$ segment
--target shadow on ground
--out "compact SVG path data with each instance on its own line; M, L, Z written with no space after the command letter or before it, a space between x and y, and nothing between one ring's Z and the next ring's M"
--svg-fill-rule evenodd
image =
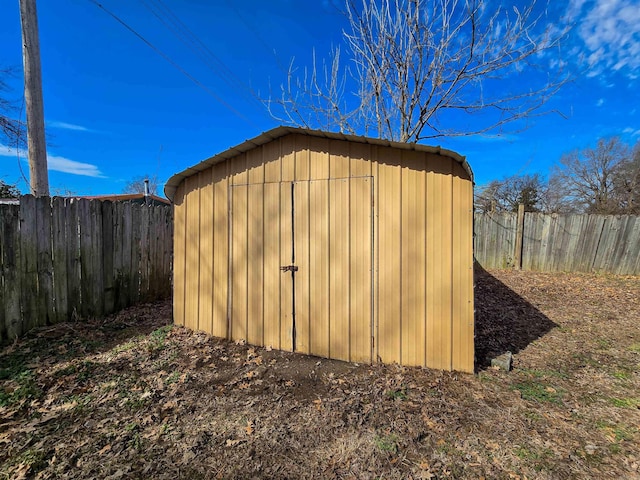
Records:
M107 351L119 345L123 345L140 336L144 336L165 325L171 324L171 302L166 300L136 305L100 319L89 319L77 322L67 322L36 328L28 332L21 338L9 343L0 344L0 380L6 379L12 372L17 373L46 364L50 366L60 362L68 362L94 354ZM34 353L39 361L33 362Z
M475 307L476 311L475 324L475 337L476 369L481 370L489 366L492 358L507 352L516 353L526 348L529 344L543 336L558 325L552 321L525 299L519 295L476 263L475 270Z

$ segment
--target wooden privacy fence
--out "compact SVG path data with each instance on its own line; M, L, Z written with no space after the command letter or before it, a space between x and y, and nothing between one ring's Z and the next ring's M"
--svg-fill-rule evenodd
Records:
M640 217L628 215L549 214L521 212L517 213L476 213L474 218L475 248L475 258L484 268L508 268L512 267L538 271L605 272L617 274L640 274Z
M20 197L20 205L0 205L0 341L16 337L34 327L72 319L102 316L139 302L168 297L171 293L172 217L171 206L147 206L133 203L54 197L37 198L28 195Z

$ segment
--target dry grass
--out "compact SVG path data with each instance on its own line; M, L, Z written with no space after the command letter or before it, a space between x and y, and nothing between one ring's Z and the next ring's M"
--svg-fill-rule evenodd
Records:
M477 277L477 375L464 375L397 366L357 365L233 344L184 329L164 326L171 320L168 303L138 306L102 321L58 325L33 332L0 353L0 478L543 478L638 478L640 457L640 331L640 279L632 277L480 271ZM506 374L486 367L490 357L508 350L515 352L513 372Z

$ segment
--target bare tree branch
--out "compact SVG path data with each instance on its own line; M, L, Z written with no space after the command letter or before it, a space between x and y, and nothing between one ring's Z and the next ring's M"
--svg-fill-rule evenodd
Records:
M634 148L630 159L622 164L615 173L614 178L614 190L618 203L619 210L627 214L640 215L640 140Z
M15 75L15 68L0 68L0 141L6 141L9 146L24 146L26 143L26 126L18 117L18 111L17 102L3 96L11 90L5 79Z
M488 0L365 0L357 7L352 0L347 0L345 13L350 29L344 32L343 39L349 61L345 67L340 47L333 48L329 60L318 63L314 54L312 70L299 75L292 62L278 98L270 98L264 102L272 116L283 122L309 128L335 129L347 133L358 133L411 143L428 138L468 135L502 130L506 124L546 113L541 107L570 79L562 68L552 69L550 65L563 65L560 45L568 30L547 22L535 0L521 9L491 9ZM461 120L461 114L484 114L482 122L473 125Z
M148 176L150 175L146 175L133 178L133 179L128 182L123 189L123 193L145 193L145 180L149 180L149 193L152 195L157 195L160 183L156 175Z
M513 212L517 212L520 204L524 205L525 211L530 212L542 211L544 208L543 198L546 193L546 185L539 174L531 175L516 175L505 178L502 180L494 180L479 188L475 195L474 203L477 210L483 212L499 212L504 211Z
M616 137L607 139L600 139L595 148L586 148L580 151L574 151L564 155L560 160L560 165L556 167L551 179L565 192L565 202L572 205L575 210L588 213L605 214L634 213L625 209L625 201L629 206L633 206L633 181L638 172L634 174L633 163L629 147ZM632 187L625 191L625 186Z

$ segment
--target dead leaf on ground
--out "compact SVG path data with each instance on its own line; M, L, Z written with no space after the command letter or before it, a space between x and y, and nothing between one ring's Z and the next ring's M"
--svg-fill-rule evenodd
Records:
M236 446L241 443L245 441L246 440L234 439L228 439L225 441L225 445L228 447L232 447Z
M246 425L244 429L247 435L252 435L254 431L254 424L252 421L248 420Z

